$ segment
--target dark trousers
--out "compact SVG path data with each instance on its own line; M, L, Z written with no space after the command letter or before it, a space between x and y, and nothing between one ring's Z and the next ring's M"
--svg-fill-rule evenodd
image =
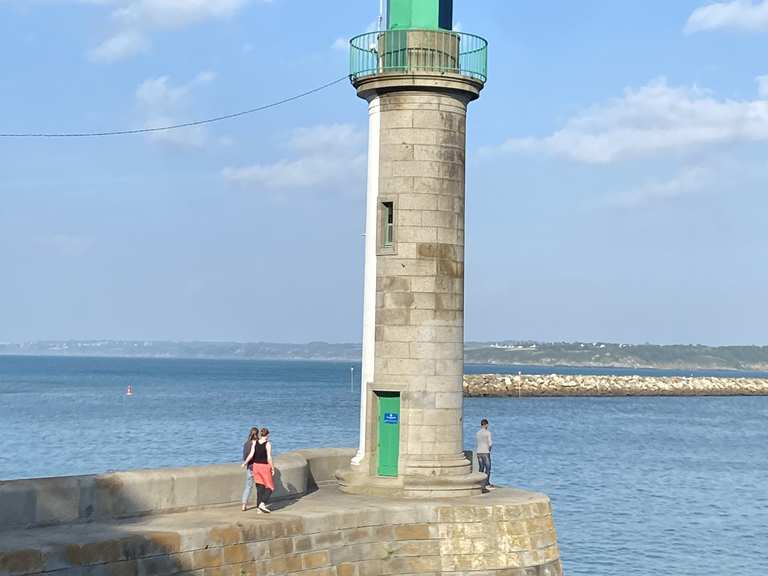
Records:
M491 468L491 457L490 453L477 453L478 466L479 472L487 474L486 486L490 484Z
M260 484L256 484L257 494L257 506L262 503L266 505L271 497L273 491L265 486Z

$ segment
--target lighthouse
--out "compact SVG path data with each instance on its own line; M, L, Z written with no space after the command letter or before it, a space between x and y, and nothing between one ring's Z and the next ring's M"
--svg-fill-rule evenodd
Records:
M415 497L465 496L481 493L484 476L473 472L471 462L464 454L463 438L465 169L467 109L470 102L478 99L487 79L487 42L479 36L453 30L453 0L387 0L386 28L351 39L350 76L357 95L368 103L369 120L360 442L351 470L339 474L340 487L347 492Z

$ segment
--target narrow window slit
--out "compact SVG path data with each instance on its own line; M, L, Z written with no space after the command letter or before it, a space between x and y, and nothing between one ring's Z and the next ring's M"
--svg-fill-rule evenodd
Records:
M383 211L383 247L389 248L393 246L394 242L394 202L382 202Z

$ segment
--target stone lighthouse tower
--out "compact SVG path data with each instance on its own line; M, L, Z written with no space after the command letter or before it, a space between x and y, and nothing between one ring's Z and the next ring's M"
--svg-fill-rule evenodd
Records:
M464 271L465 169L466 120L468 103L478 98L487 78L487 42L480 37L452 30L453 0L388 0L387 29L359 36L351 40L351 78L358 95L369 103L369 151L366 226L363 351L360 446L350 471L338 475L342 488L348 492L410 496L463 496L480 493L484 476L474 473L463 451Z

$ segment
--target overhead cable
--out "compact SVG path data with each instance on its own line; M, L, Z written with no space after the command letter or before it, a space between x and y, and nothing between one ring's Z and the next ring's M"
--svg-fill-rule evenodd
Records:
M164 126L124 130L115 130L92 132L86 131L55 133L47 133L43 132L37 133L0 133L0 138L81 138L115 136L142 134L167 131L204 125L245 116L279 106L305 97L321 91L348 79L348 74L333 81L312 89L265 105L234 113L196 121Z

